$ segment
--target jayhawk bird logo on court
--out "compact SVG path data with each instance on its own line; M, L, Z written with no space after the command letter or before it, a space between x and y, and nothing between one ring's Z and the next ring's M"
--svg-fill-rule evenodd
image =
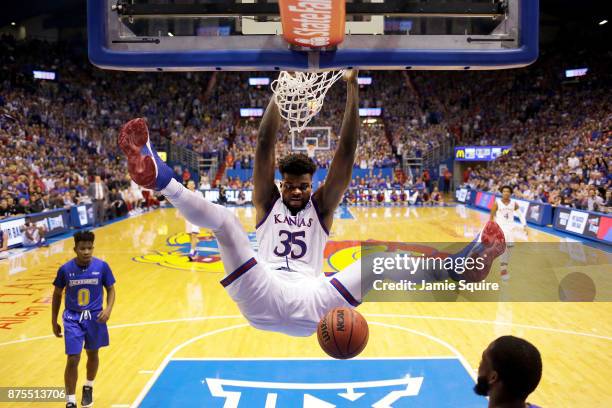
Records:
M190 250L190 236L185 233L180 233L170 236L166 241L166 248L147 254L132 258L135 262L154 264L173 269L208 272L224 272L217 241L211 233L204 231L198 235L197 253L196 257L191 262L187 256ZM252 247L257 251L257 245L255 233L253 232L248 234Z

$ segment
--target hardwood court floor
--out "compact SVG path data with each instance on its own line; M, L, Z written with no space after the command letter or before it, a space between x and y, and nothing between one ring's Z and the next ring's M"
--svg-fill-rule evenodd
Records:
M237 308L218 282L223 276L214 241L206 233L202 233L200 245L202 257L195 263L185 262L186 240L183 220L174 209L163 209L96 229L95 255L110 263L117 280L117 301L109 324L111 345L101 351L101 366L95 385L96 407L127 407L138 401L153 384L168 359L239 358L324 358L315 338L296 338L255 330L246 325ZM417 303L366 303L359 309L370 322L370 341L361 357L426 357L453 356L473 371L478 365L482 351L497 335L512 334L526 338L540 349L545 364L542 383L529 400L544 407L612 407L609 373L612 364L612 303L481 303L463 302L451 303L421 302ZM63 340L52 336L50 323L52 282L58 267L72 257L72 239L66 239L0 263L0 374L0 386L62 386L65 361ZM326 253L329 259L325 270L329 272L347 263L356 241L371 239L407 242L443 242L470 241L489 215L462 207L441 208L351 208L353 219L336 219ZM563 238L530 228L529 241L559 243ZM235 210L248 231L254 230L254 210L245 208ZM0 403L0 407L59 406L63 404L14 404ZM86 371L84 355L80 367L77 401ZM603 268L610 274L610 264L603 262ZM491 276L500 274L495 266Z

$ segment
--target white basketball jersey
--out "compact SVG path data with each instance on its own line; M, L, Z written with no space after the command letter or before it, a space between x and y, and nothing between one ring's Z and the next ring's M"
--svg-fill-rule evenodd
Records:
M322 273L324 249L328 238L328 234L324 227L311 197L304 209L295 215L292 215L279 196L271 209L257 227L256 234L258 245L258 260L265 262L273 269L317 277Z
M498 208L496 215L496 222L500 225L514 225L514 214L516 205L514 200L510 199L510 203L506 204L505 205L501 199L496 199Z

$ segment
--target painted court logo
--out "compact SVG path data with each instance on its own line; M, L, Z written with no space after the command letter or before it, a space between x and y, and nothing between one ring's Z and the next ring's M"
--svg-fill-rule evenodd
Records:
M344 269L360 258L371 253L382 252L401 252L409 254L413 256L441 256L448 255L430 246L412 243L392 242L381 242L379 246L375 241L369 241L365 242L357 241L329 241L325 249L324 256L326 258L329 269L323 270L328 277ZM367 247L361 245L367 243Z
M253 398L259 392L266 390L265 407L277 407L279 393L288 393L300 395L299 402L303 402L303 407L321 408L337 406L328 402L328 397L320 394L334 393L341 398L346 399L345 403L354 402L375 390L383 396L374 402L371 406L376 408L391 407L393 403L402 400L406 397L413 397L418 395L423 381L423 377L409 377L385 380L353 382L304 383L286 382L250 381L233 380L220 378L207 378L202 382L207 384L212 397L225 399L224 407L236 407L248 404L249 397ZM357 388L361 392L354 392ZM362 405L361 401L356 405Z
M325 359L253 359L223 360L191 359L171 360L163 368L150 389L141 398L140 408L175 406L186 406L214 408L246 408L255 407L278 408L361 408L366 407L383 408L420 407L453 408L460 407L486 408L487 401L471 392L474 382L466 368L457 358L451 357L418 358L397 358L359 359L340 361Z
M222 264L217 241L211 233L202 231L198 237L197 254L192 263L187 256L190 249L190 239L189 235L185 233L181 233L170 236L166 241L167 250L161 250L139 256L132 259L138 263L155 264L167 268L203 272L215 272L222 273L224 269ZM255 245L255 234L250 232L249 237L252 244Z
M202 231L198 237L197 255L192 262L187 256L190 249L190 238L188 234L181 233L170 236L166 241L167 249L156 251L133 258L136 262L161 266L166 268L190 271L223 273L224 272L217 241L211 233ZM361 241L328 241L324 253L324 257L327 261L322 272L329 276L347 267L362 256L362 250ZM435 253L436 249L425 245L385 242L380 247L369 244L366 251L396 251L409 252L417 256L421 255L429 256ZM253 249L257 252L257 244L255 232L249 232L248 236Z

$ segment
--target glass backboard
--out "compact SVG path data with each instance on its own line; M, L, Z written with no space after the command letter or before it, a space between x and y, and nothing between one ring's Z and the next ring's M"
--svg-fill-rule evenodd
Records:
M169 0L88 0L89 57L93 64L107 69L150 71L243 70L317 70L348 68L373 69L495 69L525 66L536 60L538 53L538 0L474 0L470 1L440 0L419 1L383 0L346 1L345 37L335 49L325 50L297 49L290 47L283 37L278 5L275 1L247 0L231 1Z

